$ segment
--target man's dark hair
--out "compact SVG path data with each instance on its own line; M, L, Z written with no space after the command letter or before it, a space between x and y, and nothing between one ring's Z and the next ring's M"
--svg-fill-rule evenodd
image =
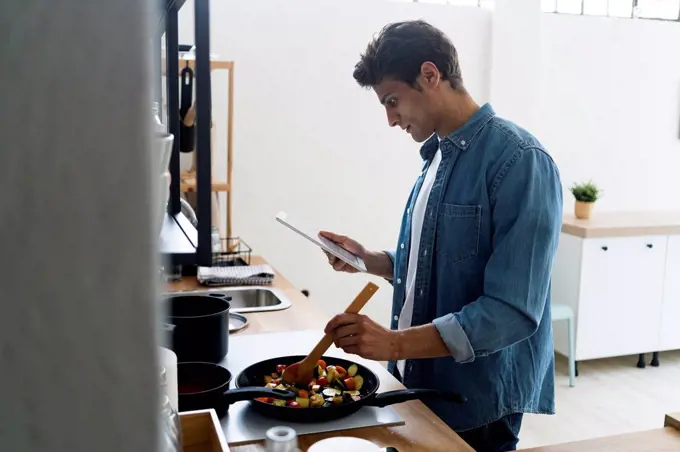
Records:
M453 44L442 31L422 20L396 22L386 25L380 32L368 45L360 60L356 65L353 75L358 84L363 87L374 87L387 78L401 81L416 88L416 79L424 62L428 61L433 63L441 73L442 79L449 81L453 89L463 89L462 79L457 52Z

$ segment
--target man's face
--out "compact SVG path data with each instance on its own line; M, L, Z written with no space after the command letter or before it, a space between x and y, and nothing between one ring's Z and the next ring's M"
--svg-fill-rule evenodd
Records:
M426 85L420 84L420 90L400 81L390 80L384 80L374 88L380 102L385 108L389 125L393 127L398 126L410 134L416 142L421 143L431 136L435 131L435 106L431 94L431 89Z

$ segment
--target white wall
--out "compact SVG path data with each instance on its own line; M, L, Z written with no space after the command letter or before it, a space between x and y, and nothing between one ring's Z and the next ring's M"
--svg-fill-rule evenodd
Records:
M486 57L490 59L490 99L495 111L499 116L508 118L529 130L535 131L540 121L538 113L540 100L541 32L541 0L495 0L492 24L492 53Z
M542 14L541 85L541 126L538 132L560 166L564 184L568 187L575 181L591 179L604 189L604 196L596 207L597 211L614 210L680 210L680 185L676 172L680 164L680 60L676 44L680 42L680 23L547 14ZM573 196L565 191L565 209L573 212Z
M680 24L539 13L539 0L525 1L520 9L512 0L497 0L496 12L478 8L420 3L400 3L383 0L326 2L306 0L212 1L212 52L236 61L234 205L235 231L301 288L306 288L332 313L343 308L367 279L361 276L333 274L320 251L275 223L273 217L280 209L304 218L310 224L350 234L372 248L391 247L396 239L403 204L419 169L418 145L400 131L390 129L373 93L359 88L351 78L353 67L373 33L392 20L423 17L449 33L459 50L466 84L479 102L490 100L498 113L530 129L543 141L560 166L565 187L565 212L573 211L573 199L567 188L577 181L592 179L605 190L596 211L624 209L657 210L680 209L679 187L674 177L680 161L680 58L673 58L672 44L680 41ZM218 155L215 172L222 170L226 113L226 75L213 73L213 89ZM388 322L391 289L387 284L366 310L382 322ZM192 3L183 8L180 20L180 42L193 42Z
M490 11L473 7L454 7L446 5L393 3L381 0L332 2L263 0L255 2L223 0L211 2L211 52L236 62L235 83L234 229L253 247L255 253L264 255L299 288L308 288L313 298L327 307L329 315L343 309L368 280L365 276L336 274L330 269L321 251L275 222L274 217L280 209L305 219L308 224L352 235L367 246L379 249L395 246L404 201L420 169L419 146L400 130L388 128L386 117L373 92L360 88L351 77L354 66L373 34L390 21L422 17L445 30L458 46L464 78L469 89L480 102L488 99L490 38ZM222 149L226 114L226 76L215 72L212 79L218 150ZM383 323L388 321L392 290L389 285L381 282L383 287L365 310ZM180 43L193 43L193 4L187 2L180 14ZM214 167L220 172L225 160L219 158Z

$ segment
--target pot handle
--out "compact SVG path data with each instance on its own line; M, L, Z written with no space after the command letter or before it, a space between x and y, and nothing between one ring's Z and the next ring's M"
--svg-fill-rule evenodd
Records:
M161 330L163 334L160 341L162 346L169 349L174 351L174 337L177 326L173 324L164 322L161 325Z
M455 392L441 391L433 389L408 389L400 390L390 391L376 395L373 399L365 400L364 404L368 406L384 407L395 404L406 402L411 400L436 399L457 403L464 403L468 400L463 396Z
M228 404L232 404L236 402L250 400L261 397L271 397L286 400L292 400L296 398L296 394L290 391L272 388L258 387L246 387L227 390L223 393L223 400Z

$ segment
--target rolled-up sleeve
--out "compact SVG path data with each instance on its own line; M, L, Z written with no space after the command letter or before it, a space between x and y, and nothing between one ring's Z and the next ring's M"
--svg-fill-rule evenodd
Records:
M473 361L475 356L472 346L464 330L456 317L452 314L447 315L436 319L432 322L437 329L443 341L447 347L452 357L458 362L465 363Z
M393 277L391 278L385 278L389 283L393 285L394 273L396 257L396 252L393 250L383 250L383 252L387 255L390 260L392 264L393 272Z
M383 250L383 251L390 259L392 263L393 267L396 259L396 252L392 250Z
M558 170L551 158L540 148L520 149L503 165L490 188L490 197L493 249L486 266L484 276L483 295L465 306L462 310L437 318L433 322L454 359L460 362L471 362L477 357L488 355L530 337L537 331L546 305L552 267L561 229L563 205L562 188Z

